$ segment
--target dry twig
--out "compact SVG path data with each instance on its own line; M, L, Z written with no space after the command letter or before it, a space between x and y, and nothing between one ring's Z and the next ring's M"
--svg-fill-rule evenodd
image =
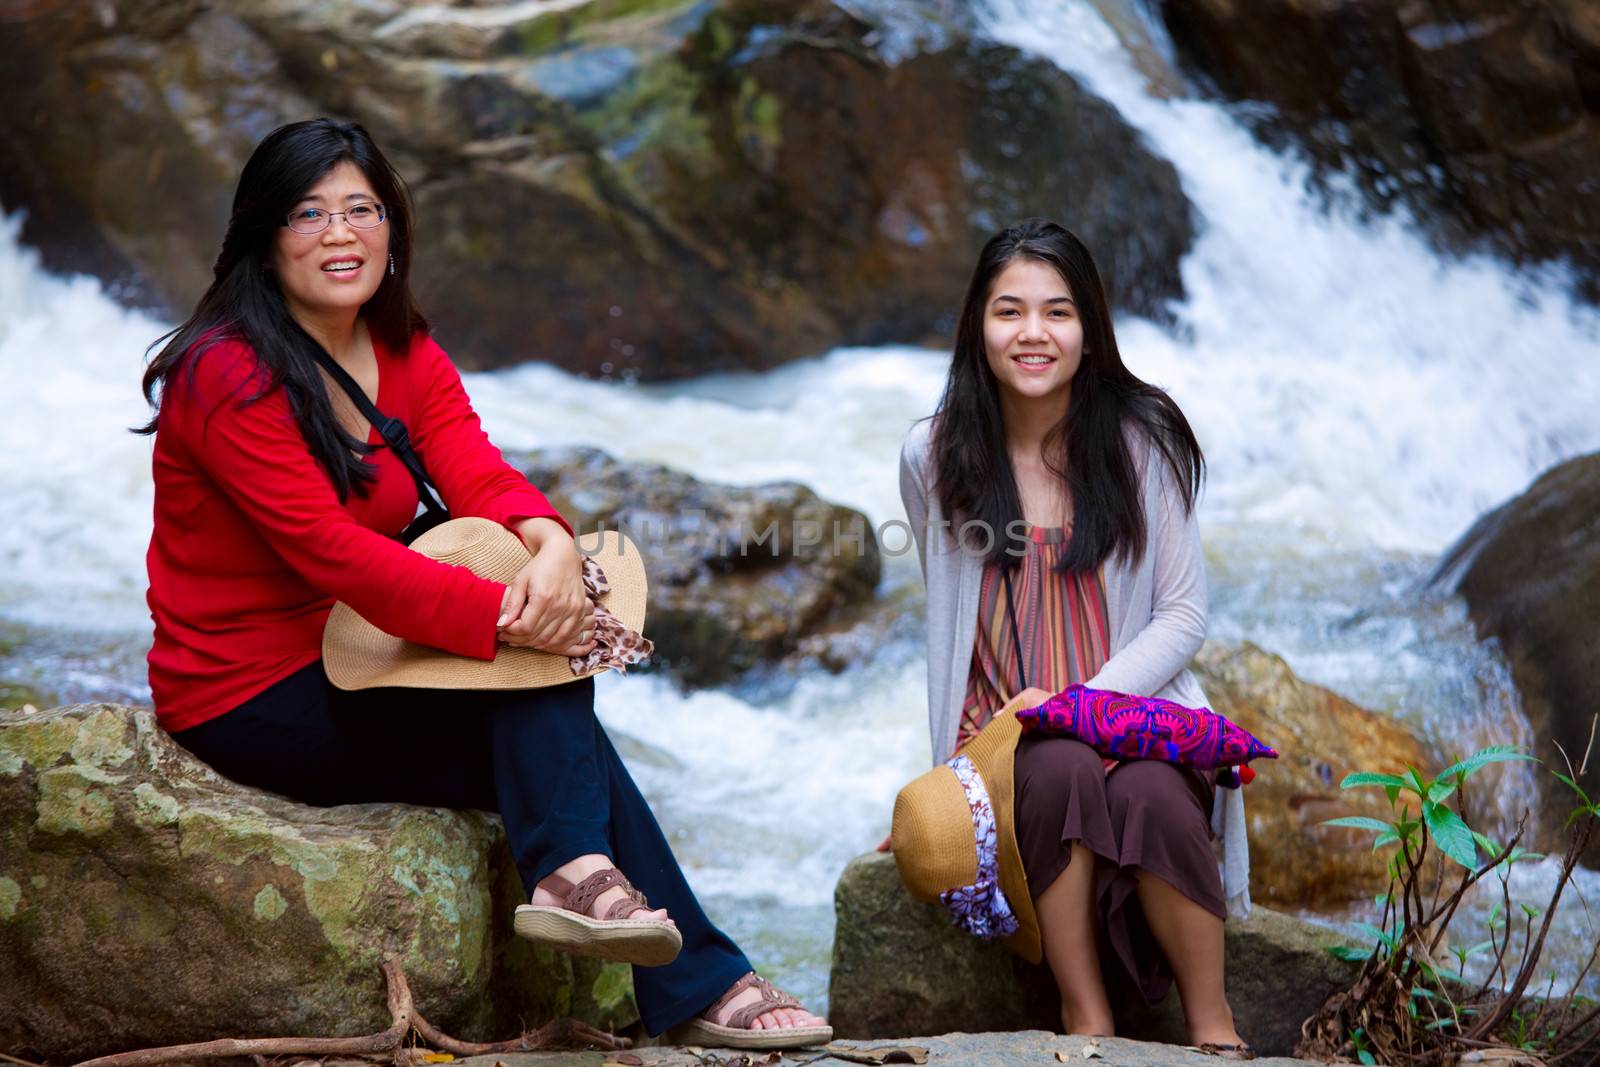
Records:
M391 1025L379 1034L345 1038L290 1037L241 1039L232 1038L132 1051L85 1061L77 1067L144 1067L176 1061L228 1057L309 1056L389 1056L399 1063L403 1059L404 1045L414 1032L426 1043L457 1056L579 1047L591 1047L609 1051L627 1048L630 1042L570 1018L559 1019L509 1042L477 1043L460 1041L441 1032L419 1014L398 958L383 963Z

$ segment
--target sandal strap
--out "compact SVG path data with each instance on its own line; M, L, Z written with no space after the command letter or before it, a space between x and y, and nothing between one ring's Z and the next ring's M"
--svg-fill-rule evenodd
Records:
M643 894L634 887L621 872L614 868L609 868L590 875L575 885L554 874L544 880L551 892L564 897L559 907L586 916L591 916L591 909L598 897L613 888L622 888L628 898L614 903L603 917L605 921L617 920L639 910L648 910L648 905Z
M730 987L728 991L703 1013L702 1017L714 1022L718 1011L739 994L753 985L760 994L760 1000L735 1010L722 1025L739 1030L749 1030L755 1019L772 1011L783 1008L804 1009L798 1000L774 986L767 980L750 971Z
M752 971L745 974L734 983L715 1001L701 1013L701 1018L714 1022L717 1014L725 1005L748 987L758 976Z

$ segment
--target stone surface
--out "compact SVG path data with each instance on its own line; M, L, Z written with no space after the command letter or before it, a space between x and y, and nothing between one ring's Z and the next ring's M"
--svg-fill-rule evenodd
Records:
M1326 689L1300 680L1282 659L1248 643L1237 646L1207 643L1192 666L1214 709L1278 749L1279 760L1256 760L1257 779L1245 787L1247 824L1251 848L1251 894L1257 902L1280 907L1324 907L1367 898L1387 888L1386 853L1371 852L1372 832L1322 825L1329 819L1353 814L1386 819L1391 813L1382 790L1340 790L1344 775L1356 771L1402 772L1409 763L1429 772L1440 766L1420 739L1397 721L1359 706Z
M0 4L0 204L29 210L23 239L44 249L47 265L96 272L132 298L186 314L208 279L240 166L255 143L279 123L326 113L363 121L412 183L420 217L415 283L444 344L464 367L479 369L541 358L586 374L665 378L722 369L762 369L840 344L946 339L978 247L992 230L1023 215L1050 215L1075 228L1095 250L1117 307L1161 319L1183 289L1177 263L1192 241L1193 221L1176 176L1109 107L1051 64L972 39L942 3L908 17L894 5L803 0L606 0L547 6L515 1L423 6L378 0L351 7L312 0L236 0L229 2ZM1039 167L1036 147L1049 146L1050 166Z
M656 665L688 685L715 685L750 669L795 654L822 659L849 645L849 635L834 632L870 603L882 566L872 527L862 513L826 501L796 482L736 488L698 481L685 473L653 464L621 463L594 449L563 448L512 458L578 530L622 529L641 547L651 589L645 634L656 643Z
M870 854L851 861L835 891L836 931L830 993L830 1020L840 1037L883 1038L959 1030L974 1032L1058 1027L1059 1005L1047 966L1026 964L998 943L981 942L956 929L941 908L913 900L902 886L891 855ZM1227 990L1240 1033L1264 1054L1287 1055L1298 1038L1300 1022L1318 1009L1328 995L1354 978L1354 966L1330 957L1328 947L1346 942L1337 934L1258 906L1249 919L1227 921ZM1137 1038L1172 1042L1183 1041L1181 1014L1174 991L1157 1010L1130 1009L1138 995L1123 991L1114 995L1120 1033Z
M571 960L515 938L508 921L522 891L495 816L395 805L311 808L225 781L168 738L148 710L101 704L57 708L30 715L0 711L0 990L0 1048L38 1060L77 1060L117 1050L230 1036L375 1033L388 1025L380 964L399 954L418 1003L432 1022L457 1036L503 1039L557 1015L573 1014L604 1025L626 1025L636 1017L627 969Z
M1575 765L1580 762L1600 707L1600 453L1566 461L1543 474L1524 493L1481 518L1445 555L1433 582L1464 597L1479 636L1497 638L1506 654L1523 707L1537 739L1537 755L1552 770L1566 770L1563 748ZM1557 783L1549 782L1544 790L1541 830L1544 846L1556 844L1575 798ZM1593 797L1600 782L1600 755L1590 756L1588 776L1581 782ZM1584 855L1585 866L1600 867L1600 842L1596 840Z
M1271 102L1278 113L1256 124L1269 138L1294 141L1320 162L1351 170L1375 202L1404 202L1450 244L1467 244L1477 237L1518 258L1566 258L1578 266L1591 299L1600 295L1600 179L1593 162L1600 157L1600 9L1587 0L1191 0L1162 0L1161 11L1181 54L1228 97Z
M1181 1047L1115 1038L1093 1039L1058 1035L1035 1030L1004 1033L954 1033L902 1040L838 1040L823 1049L788 1050L780 1053L650 1046L632 1049L626 1062L642 1067L754 1067L758 1065L838 1067L868 1062L861 1057L896 1047L926 1051L926 1063L948 1067L994 1067L998 1065L1057 1067L1062 1063L1080 1063L1088 1067L1216 1067L1218 1060ZM597 1067L624 1062L615 1055L595 1052L508 1054L457 1059L459 1067ZM1310 1061L1268 1056L1257 1061L1267 1067L1311 1067ZM361 1061L329 1061L329 1067L366 1067ZM1095 1053L1085 1057L1086 1048Z

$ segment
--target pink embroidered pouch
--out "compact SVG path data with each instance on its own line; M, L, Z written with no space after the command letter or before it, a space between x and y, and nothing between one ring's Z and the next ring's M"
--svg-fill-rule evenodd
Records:
M1074 737L1104 756L1116 759L1155 759L1203 770L1238 766L1256 758L1277 758L1278 753L1242 728L1207 708L1191 708L1170 701L1072 685L1037 707L1017 711L1024 733Z

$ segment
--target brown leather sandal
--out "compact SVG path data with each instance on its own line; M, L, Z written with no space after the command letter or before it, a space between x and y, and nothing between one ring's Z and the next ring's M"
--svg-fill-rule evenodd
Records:
M747 1049L780 1049L825 1044L832 1040L834 1030L829 1026L792 1027L754 1030L750 1028L756 1018L778 1008L806 1009L794 998L751 971L738 980L715 1002L698 1016L682 1026L676 1036L679 1043L705 1047ZM734 1011L725 1024L716 1023L715 1017L734 997L754 985L762 995L760 1000Z
M627 917L650 908L645 897L614 867L594 873L575 885L563 877L552 874L538 884L563 899L559 906L526 904L516 908L514 931L519 935L575 955L625 962L640 966L659 966L672 962L681 951L682 935L671 922ZM628 897L613 904L602 918L591 917L590 909L604 892L616 887L622 888Z

